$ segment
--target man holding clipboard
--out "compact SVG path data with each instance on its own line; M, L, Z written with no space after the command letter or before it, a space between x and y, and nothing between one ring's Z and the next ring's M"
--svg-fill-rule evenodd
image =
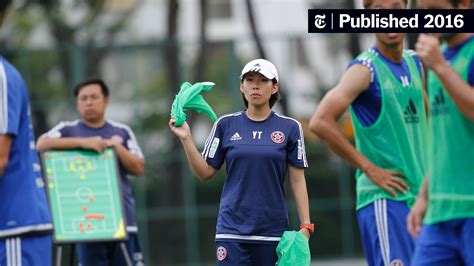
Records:
M115 147L116 152L119 163L120 181L126 219L126 228L129 235L128 240L119 242L108 242L80 243L76 244L76 251L79 262L83 265L135 265L143 261L143 257L137 234L138 230L135 219L135 205L131 187L127 176L128 174L137 176L142 174L144 170L144 157L133 132L128 126L105 119L104 115L109 99L109 91L105 82L100 79L89 79L77 84L73 91L76 99L76 107L82 119L69 122L62 122L40 137L37 146L38 151L49 150L61 150L78 149L93 150L100 153L109 147Z

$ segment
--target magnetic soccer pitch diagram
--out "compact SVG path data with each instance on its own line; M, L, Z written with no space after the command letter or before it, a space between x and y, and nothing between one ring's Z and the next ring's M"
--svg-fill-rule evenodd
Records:
M108 149L100 153L92 151L79 150L57 151L48 150L42 153L43 170L47 184L48 195L54 226L54 242L77 242L88 241L121 240L127 238L124 221L119 185L117 160L114 149Z

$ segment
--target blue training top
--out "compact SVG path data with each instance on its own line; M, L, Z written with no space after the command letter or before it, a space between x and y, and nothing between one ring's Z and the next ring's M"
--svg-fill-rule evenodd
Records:
M61 122L44 135L42 137L56 138L67 137L100 137L104 139L115 139L121 141L125 148L126 148L133 154L140 158L144 158L141 150L131 129L127 126L123 124L108 120L101 128L92 128L86 125L80 120L69 122ZM125 211L128 232L137 232L138 230L135 218L135 202L133 196L132 189L125 169L119 160L120 176L120 183Z
M34 135L31 122L28 89L18 70L5 59L0 56L0 134L13 136L10 149L9 160L4 172L0 177L0 239L12 236L52 230L51 220L39 160L37 155Z
M371 79L370 84L367 90L363 92L355 99L351 105L355 113L362 125L367 127L373 124L377 119L381 111L381 96L377 73L374 70L373 62L368 65L364 62L356 58L350 63L349 67L355 64L361 64L369 68L371 72ZM403 59L401 63L394 62L384 57L374 46L372 49L379 53L380 57L396 77L399 77L402 82L408 84L410 83L411 78L407 62ZM421 61L413 50L408 50L416 62L421 76Z
M303 134L300 122L273 112L263 121L253 121L246 116L246 112L242 111L220 117L215 123L205 145L202 155L210 166L219 169L225 161L227 175L221 197L220 206L216 230L216 240L243 242L278 241L285 230L289 230L289 223L284 188L284 180L288 170L288 165L300 168L307 167Z

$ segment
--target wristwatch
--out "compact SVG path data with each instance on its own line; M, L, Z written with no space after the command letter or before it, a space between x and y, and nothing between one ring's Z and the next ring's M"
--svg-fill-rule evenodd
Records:
M305 228L309 230L310 233L313 233L314 231L314 225L313 223L307 224L309 223L303 223L300 225L300 229L301 229Z

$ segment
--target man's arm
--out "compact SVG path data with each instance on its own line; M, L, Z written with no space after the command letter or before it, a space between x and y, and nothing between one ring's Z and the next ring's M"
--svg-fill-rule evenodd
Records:
M329 147L333 151L344 159L353 166L365 172L368 178L377 185L382 188L395 197L397 196L394 189L404 193L408 186L398 176L402 176L402 174L391 170L382 169L377 166L356 149L343 134L337 125L337 121L356 98L360 94L368 88L370 83L370 71L364 66L357 64L350 67L342 77L338 85L327 93L319 105L310 121L310 126L311 131L318 135Z
M422 184L417 198L407 217L407 227L409 232L413 237L417 237L419 234L423 223L423 219L425 215L426 211L428 207L428 191L429 177L427 176L424 180Z
M127 172L134 175L142 175L144 168L144 160L137 157L128 151L122 144L109 139L103 139L99 137L67 137L61 138L39 137L37 144L37 150L40 152L49 149L56 150L79 149L93 150L100 153L108 147L115 146L118 158L121 163Z
M424 34L420 34L416 47L416 52L422 60L425 66L433 70L456 105L459 109L469 120L474 121L474 89L464 80L458 74L449 64L444 58L439 47L439 39L433 36Z
M118 159L127 172L133 175L137 176L143 174L144 170L145 161L141 158L140 158L133 154L121 143L117 141L113 140L109 139L111 140L106 140L107 146L114 146L116 150Z
M37 144L37 150L40 152L47 149L58 150L77 149L81 149L94 150L100 153L110 145L107 140L96 137L72 137L56 138L52 138L43 136L38 139Z
M4 172L8 164L9 160L10 147L12 142L12 135L0 134L0 177Z
M311 223L309 211L309 203L307 189L304 172L304 169L300 168L292 167L294 166L289 165L288 172L289 170L289 177L290 185L292 192L293 196L295 200L297 210L300 221L300 223L304 223L307 224ZM303 228L299 230L308 238L310 237L310 233L308 229Z

